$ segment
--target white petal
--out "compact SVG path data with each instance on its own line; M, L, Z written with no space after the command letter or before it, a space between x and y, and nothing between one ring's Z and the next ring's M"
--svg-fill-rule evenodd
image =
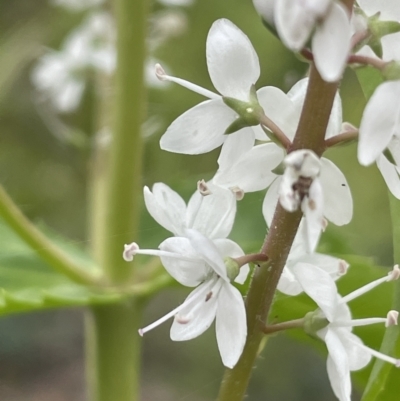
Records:
M161 250L181 254L186 257L193 257L193 262L165 256L161 256L160 258L163 265L171 276L183 285L190 287L198 286L205 278L209 272L209 269L204 262L198 255L187 238L175 237L167 239L161 243L159 247Z
M182 236L184 235L186 212L186 205L182 198L174 191L166 185L162 183L157 183L153 185L152 192L150 190L146 185L144 188L144 198L147 210L154 219L162 226L175 235Z
M396 0L387 0L383 1L371 0L358 0L357 2L362 9L368 16L372 16L378 12L380 12L380 20L400 20L400 3Z
M243 350L247 335L247 327L245 307L242 296L238 290L230 284L227 283L222 286L218 299L218 305L216 317L216 333L218 345L223 364L232 369L236 364Z
M226 238L231 231L234 221L236 213L236 199L234 194L230 190L206 183L211 191L210 195L204 197L197 190L193 195L188 203L187 214L187 220L190 225L188 228L193 228L200 232L209 239L220 238Z
M362 118L360 126L358 150L358 156L359 162L363 165L368 165L378 158L379 154L383 152L388 145L391 139L395 135L400 136L400 103L398 100L400 97L400 81L388 81L378 86L365 108Z
M303 200L302 205L302 209L305 216L307 237L308 243L308 251L313 253L318 244L321 233L323 226L323 209L324 199L322 186L319 179L317 177L312 183L309 189L309 195Z
M214 242L222 258L229 257L233 258L237 258L244 255L243 251L239 245L233 241L228 239L215 239ZM239 284L243 284L246 280L250 269L248 264L241 266L239 274L234 281Z
M354 371L359 370L365 367L369 363L372 358L370 354L360 347L353 343L363 344L360 338L349 331L342 328L336 328L335 326L334 330L336 334L339 338L345 349L348 357L350 371Z
M293 104L292 100L282 91L275 87L270 86L261 88L257 91L257 95L259 102L263 109L267 117L271 119L285 134L290 140L293 140L297 127L300 116L302 104L297 107Z
M240 157L230 169L226 171L218 171L213 179L214 184L223 186L227 188L231 188L236 186L244 190L244 192L252 192L261 190L269 186L276 176L271 170L278 166L283 159L284 155L283 150L273 143L269 143L253 147L250 151Z
M377 161L377 165L391 193L398 199L400 199L400 179L399 174L395 166L387 160L387 158L383 154L378 157Z
M387 61L396 60L400 60L400 48L399 44L400 38L400 33L394 33L396 34L392 34L382 37L381 40L383 51L383 60Z
M340 401L351 401L351 386L350 373L348 359L346 350L336 335L332 330L328 330L324 339L326 343L329 353L327 361L327 368L328 374L333 391Z
M264 0L253 0L253 4L257 12L263 19L269 23L269 24L274 25L274 16L275 0L266 1Z
M329 274L318 267L310 264L298 263L292 271L301 285L303 289L317 304L329 321L332 321L335 315L335 311L338 303L338 295L336 286Z
M335 280L341 277L340 268L341 264L346 263L341 259L328 255L317 253L311 254L305 254L299 257L295 262L308 263L317 266L323 270L330 274L331 277Z
M171 340L176 341L184 341L192 339L200 335L210 327L216 315L218 295L209 297L208 295L212 289L213 281L208 281L198 287L192 292L188 296L185 301L186 306L179 312L179 316L183 316L188 318L188 321L180 324L179 319L175 318L170 331Z
M248 101L251 87L255 84L259 77L260 73L260 69L258 57L248 37L235 25L230 21L226 19L219 19L212 25L207 38L206 49L208 70L212 81L216 89L225 97L231 97L239 100Z
M303 289L301 285L294 274L292 272L287 266L285 266L279 280L277 288L279 291L287 295L294 296L298 295L303 292Z
M254 145L255 135L251 127L246 127L234 133L228 135L221 149L220 155L218 159L219 170L224 172L230 169L242 155L249 151Z
M208 152L220 146L226 138L224 132L235 119L237 114L234 111L224 104L222 100L218 99L203 102L185 112L172 123L168 128L166 132L161 138L160 143L160 147L164 150L177 153L190 154L199 154Z
M62 86L60 85L57 93L54 93L54 101L58 110L61 112L70 112L76 109L79 104L85 87L85 83L79 80L67 79Z
M265 220L268 227L270 227L276 207L278 202L279 196L279 191L281 180L281 176L277 176L276 180L272 184L268 189L263 202L262 208L262 212Z
M226 281L229 281L227 274L225 265L223 260L217 248L214 243L199 232L193 229L186 230L186 235L189 239L192 246L201 257L215 272L218 275Z
M276 0L275 13L275 22L280 37L286 46L297 51L301 50L308 38L314 26L315 20L313 15L305 8L303 3L299 1L287 0Z
M320 176L320 180L323 188L324 196L324 216L333 223L340 226L348 223L351 221L353 213L353 202L351 193L346 178L337 166L329 160L325 158L321 158L321 162L322 166Z
M345 8L337 2L332 2L330 10L328 14L320 25L318 25L312 40L312 49L316 66L323 79L328 82L333 82L339 80L342 75L345 68L350 49L351 29L349 17Z

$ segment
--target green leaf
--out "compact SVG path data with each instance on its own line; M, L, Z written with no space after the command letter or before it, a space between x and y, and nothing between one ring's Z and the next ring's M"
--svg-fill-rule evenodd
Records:
M365 66L356 69L356 74L366 99L370 98L377 87L384 81L381 72L376 69L370 66Z
M27 312L44 309L77 306L115 302L122 299L122 295L88 287L77 284L61 274L54 271L41 260L33 250L29 247L7 226L0 221L0 316L21 312ZM93 269L94 265L86 253L76 245L52 234L52 239L72 257L84 263L89 269Z

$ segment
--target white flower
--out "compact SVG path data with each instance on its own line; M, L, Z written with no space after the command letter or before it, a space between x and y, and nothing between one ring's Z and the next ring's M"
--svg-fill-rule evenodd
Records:
M353 205L351 194L345 176L331 161L325 158L320 158L321 165L318 183L312 188L312 196L323 200L323 216L337 225L343 225L349 223L352 217ZM262 88L258 91L259 101L264 110L268 110L268 116L285 134L290 140L294 138L305 96L308 80L304 79L295 84L287 95L277 88L271 87ZM263 205L263 214L268 226L270 226L279 196L279 190L283 177L275 175L276 179L268 189ZM342 110L340 96L336 95L326 132L325 139L333 137L341 132L342 126ZM286 186L289 196L292 192L290 177L286 176ZM283 160L284 154L278 146L270 144L271 147L275 146L275 150L270 153L277 152ZM318 216L305 204L308 216L312 218ZM286 203L287 208L294 210L296 205L292 207ZM289 201L288 197L283 196L280 200ZM320 207L321 200L315 204ZM258 126L254 130L262 130ZM319 212L316 208L314 212Z
M300 225L289 254L286 264L284 268L277 287L279 291L285 294L294 296L299 294L304 291L300 283L297 279L295 272L298 267L305 264L316 266L328 273L335 281L346 273L349 265L346 261L328 255L317 253L308 253L308 245L304 231L306 227L303 220Z
M395 21L400 22L400 3L396 0L358 0L358 3L362 10L368 17L375 16L379 12L379 21ZM396 60L400 60L400 48L399 44L400 38L400 32L384 35L381 39L382 51L382 59L386 61ZM369 46L365 46L360 50L360 54L376 57L372 50ZM366 29L366 22L363 28Z
M86 83L86 74L89 69L97 69L109 75L114 69L116 61L115 44L115 33L112 18L108 13L99 12L91 15L76 29L67 37L62 50L58 52L54 51L44 55L39 61L32 73L32 80L35 86L54 103L56 109L61 112L71 112L79 105Z
M266 188L275 180L276 175L271 171L280 164L284 156L284 150L273 143L267 143L254 146L254 134L250 129L243 133L242 130L229 135L223 144L218 161L219 168L212 181L216 185L226 188L238 188L244 193L258 191Z
M155 183L151 192L148 187L144 187L144 197L147 210L158 223L176 236L185 236L186 229L191 228L195 229L210 239L225 238L229 235L234 222L236 211L236 203L235 196L228 190L209 184L205 185L211 193L207 196L202 196L198 189L189 200L187 207L184 201L178 194L163 183ZM201 181L199 184L204 185Z
M260 69L258 57L248 37L230 21L225 19L220 19L213 24L208 34L206 46L207 64L211 80L215 87L223 96L217 94L182 79L168 76L160 65L156 65L156 74L162 80L172 81L211 99L201 103L184 113L173 122L162 137L160 143L161 148L172 152L190 154L198 154L210 151L221 145L227 137L224 132L238 117L237 113L223 102L222 96L246 102L250 102L250 90L260 76ZM245 128L240 131L245 132L252 128Z
M291 152L285 157L284 162L286 168L281 180L279 190L279 201L283 208L290 212L294 212L301 206L305 219L305 231L308 244L309 252L313 252L317 245L319 240L320 234L325 225L323 215L323 209L324 201L322 185L319 178L321 167L321 163L316 154L309 150L304 149Z
M348 302L369 291L378 285L387 281L396 280L400 275L400 271L397 264L389 275L368 284L342 298L338 294L336 286L330 275L326 272L313 265L302 264L298 266L294 273L304 290L317 304L319 308L311 320L322 322L325 318L328 324L322 329L317 328L316 335L325 341L329 353L327 363L328 375L334 392L340 401L350 401L351 390L350 371L359 370L368 364L373 355L396 366L400 367L400 361L369 348L362 343L361 339L351 332L352 327L380 323L385 323L386 325L397 324L397 311L391 311L386 318L373 318L352 320ZM311 326L308 331L314 332Z
M399 176L400 150L399 142L400 138L400 81L387 81L378 86L365 108L362 118L359 131L358 156L359 162L363 165L368 165L376 161L379 168L390 190L394 196L400 199L400 180ZM389 161L384 153L385 149L389 150L393 160Z
M316 67L324 80L330 82L337 81L341 76L345 68L350 49L351 29L348 12L340 1L330 0L253 0L255 7L265 20L276 27L280 37L286 46L295 51L300 51L305 45L312 33L312 50ZM270 17L273 10L274 20Z
M243 299L239 291L231 283L231 279L243 284L245 278L241 272L233 274L228 277L227 270L223 259L228 256L232 258L242 256L243 252L237 244L225 239L211 241L193 228L185 231L185 238L179 237L168 238L160 246L160 251L152 250L140 250L136 244L125 245L124 259L129 261L137 254L144 254L160 256L162 263L170 274L183 285L197 288L189 294L184 303L157 321L138 331L142 335L173 316L175 318L170 333L172 341L183 341L192 339L202 334L216 319L216 333L219 350L224 365L232 369L236 364L243 350L247 334L246 314Z

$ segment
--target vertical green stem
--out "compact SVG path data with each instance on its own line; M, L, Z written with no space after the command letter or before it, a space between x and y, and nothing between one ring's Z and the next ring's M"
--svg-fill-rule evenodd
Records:
M269 233L261 251L269 256L269 261L260 265L256 270L252 280L246 300L248 332L247 341L242 355L235 368L226 370L220 390L218 401L241 401L244 397L263 336L261 328L263 323L267 321L274 294L302 216L300 211L293 213L287 212L278 204ZM327 83L323 81L314 65L311 66L309 84L299 124L291 151L303 148L314 150L320 156L324 149L324 137L337 88L337 84Z
M376 359L361 401L368 401L383 400L387 398L386 389L390 394L389 385L390 377L397 368L381 360ZM390 206L391 212L393 237L394 259L395 263L400 263L400 201L394 197L391 193L389 193ZM383 354L399 357L400 353L400 326L393 326L386 329L380 350ZM400 312L400 280L395 281L395 288L393 296L392 309ZM391 380L397 383L398 377Z
M117 48L118 56L113 97L112 118L113 123L111 145L106 162L100 165L98 157L95 166L101 166L101 171L95 171L97 183L91 187L97 192L91 198L93 202L99 201L95 196L105 196L93 209L91 237L93 254L112 283L117 284L129 282L132 272L132 264L127 264L122 258L123 245L136 239L138 235L139 213L141 194L142 147L141 128L145 114L146 95L144 81L144 64L146 53L147 0L114 0L114 6L117 29ZM91 401L134 401L138 399L139 393L138 383L139 373L140 338L137 332L142 308L133 298L131 301L113 305L93 307L88 314L86 323L87 363L87 373L89 385L89 396Z

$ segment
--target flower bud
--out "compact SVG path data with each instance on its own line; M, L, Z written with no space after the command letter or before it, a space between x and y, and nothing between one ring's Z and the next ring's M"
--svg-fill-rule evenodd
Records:
M317 332L326 327L329 323L325 316L322 315L320 310L318 308L316 311L310 312L307 313L304 318L304 323L303 328L306 333L313 337L317 337Z
M227 275L230 281L233 282L240 272L240 266L238 262L233 259L229 257L227 257L223 259L226 267Z

